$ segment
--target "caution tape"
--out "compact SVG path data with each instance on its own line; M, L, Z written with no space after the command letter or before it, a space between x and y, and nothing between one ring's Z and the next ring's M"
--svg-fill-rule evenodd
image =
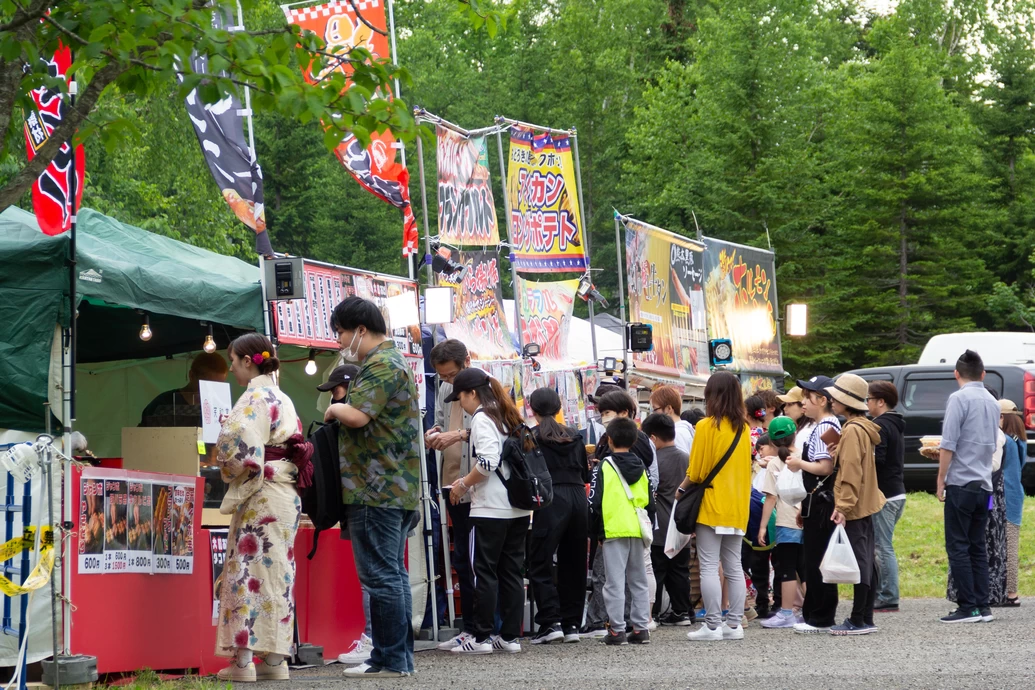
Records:
M36 565L20 586L4 576L0 576L0 591L11 598L37 590L49 583L56 557L56 553L54 549L53 530L50 526L44 526L40 534L41 542L40 556ZM34 539L26 540L27 535L35 535L35 528L27 527L22 537L11 540L0 547L0 561L6 561L14 555L7 555L8 549L15 548L11 545L15 543L18 547L14 554L33 548Z
M33 550L35 542L35 527L29 526L25 528L22 536L13 538L7 542L0 546L0 562L4 562L20 554L26 550Z

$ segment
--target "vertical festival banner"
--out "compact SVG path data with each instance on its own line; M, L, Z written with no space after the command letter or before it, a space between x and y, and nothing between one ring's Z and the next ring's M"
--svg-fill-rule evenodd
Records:
M654 350L631 355L636 368L670 376L703 375L708 373L708 355L706 331L705 304L702 283L704 272L703 246L682 236L628 218L623 221L626 229L626 254L629 297L629 320L652 325Z
M705 280L704 287L707 309L708 338L729 338L732 343L734 361L731 369L744 372L774 373L782 376L783 371L776 317L775 272L775 258L773 252L706 238L707 247L705 257Z
M568 364L568 336L573 313L575 296L579 281L577 279L553 282L535 282L518 278L517 305L521 331L525 342L538 344L541 349L539 359L561 364Z
M437 126L438 211L439 239L444 244L460 246L498 246L500 242L498 224L489 176L486 140L484 136L467 138L441 126Z
M408 186L408 171L401 161L402 145L387 129L384 133L371 132L371 142L365 148L352 133L348 133L337 147L335 153L345 168L366 190L402 211L404 223L403 254L407 256L417 252L418 240L416 222L412 211ZM282 6L288 22L315 34L325 41L326 53L346 55L354 48L359 47L369 51L375 59L386 58L390 55L388 43L384 5L381 0L358 0L354 2L332 0L324 4L299 8ZM331 71L339 71L348 76L353 70L348 60L332 60L322 73L314 73L311 65L303 68L304 79L314 84ZM380 97L391 98L391 93L382 93ZM346 84L346 90L352 86L350 79ZM373 31L370 26L375 27L384 34Z
M262 256L272 256L273 252L266 226L262 174L257 162L252 160L252 153L245 134L244 106L234 94L228 94L221 100L212 104L203 103L196 88L185 97L186 107L207 165L224 199L236 216L256 234L256 252ZM226 29L234 25L229 7L223 6L213 10L212 25L214 29ZM208 58L194 53L191 57L191 69L196 73L209 73ZM178 74L178 79L182 82L183 76Z
M557 136L514 125L511 129L511 141L507 180L507 192L510 208L509 225L514 267L521 272L548 273L562 271L586 271L587 265L570 142L568 136Z
M72 185L76 186L75 209L80 208L85 178L85 153L81 144L75 151L75 163L73 171L73 148L67 140L62 143L58 153L33 184L32 198L34 212L41 230L48 235L56 235L70 230L73 212ZM24 125L28 161L32 161L41 147L49 140L56 128L60 125L69 106L60 92L41 86L30 92L34 106L26 114ZM56 78L65 78L72 61L71 50L62 44L47 63L49 76Z
M507 327L502 301L499 258L494 250L486 251L460 252L458 261L468 267L467 275L459 286L444 274L438 274L439 285L452 285L456 291L453 323L442 326L448 337L464 341L473 360L510 360L518 357Z

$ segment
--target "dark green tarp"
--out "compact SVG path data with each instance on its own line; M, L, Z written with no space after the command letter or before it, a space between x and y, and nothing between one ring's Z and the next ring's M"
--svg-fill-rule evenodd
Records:
M80 362L156 356L199 349L206 329L200 322L214 323L217 343L223 345L240 330L264 330L258 268L231 257L224 256L130 226L86 208L77 215L77 290L80 301ZM69 234L49 238L41 233L32 214L12 206L0 214L0 380L0 428L39 431L43 426L51 348L55 325L68 323ZM134 310L149 312L155 337L146 344L135 337L143 317Z

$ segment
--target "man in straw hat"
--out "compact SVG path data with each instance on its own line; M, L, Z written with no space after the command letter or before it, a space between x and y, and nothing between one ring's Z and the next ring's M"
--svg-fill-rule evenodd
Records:
M831 634L839 636L868 634L876 631L873 616L877 576L875 560L875 543L872 516L883 508L885 500L878 487L874 450L880 439L880 427L866 418L868 390L868 383L858 375L844 374L825 390L831 396L833 414L845 417L840 439L833 453L836 470L832 521L845 527L860 569L860 582L854 586L854 597L851 616L840 625L831 628Z

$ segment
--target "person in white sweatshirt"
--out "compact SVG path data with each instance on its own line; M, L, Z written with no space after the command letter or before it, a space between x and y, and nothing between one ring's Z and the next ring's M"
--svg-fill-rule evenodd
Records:
M529 528L531 511L512 508L502 479L509 479L510 468L500 460L505 439L523 424L520 414L501 384L480 369L471 368L462 370L453 380L453 390L445 402L457 401L472 418L470 436L471 471L452 484L450 499L454 505L469 493L471 502L472 546L475 581L474 611L464 615L465 630L451 651L460 654L487 654L497 651L516 653L522 650L519 642L524 602L523 576L526 538ZM501 618L500 635L491 634L498 600Z

